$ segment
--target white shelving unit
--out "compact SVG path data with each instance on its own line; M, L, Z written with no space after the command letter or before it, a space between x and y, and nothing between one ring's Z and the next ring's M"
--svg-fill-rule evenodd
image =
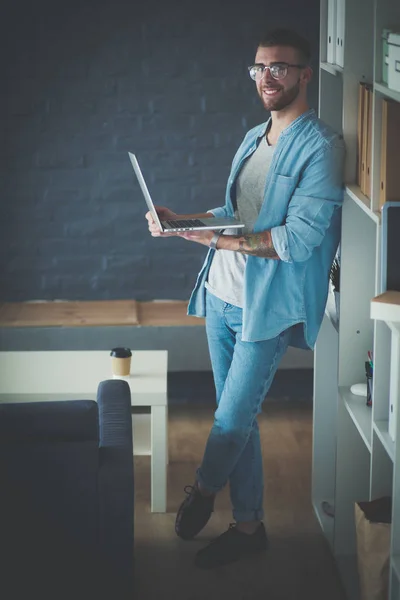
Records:
M330 298L315 349L314 376L313 478L312 493L314 510L336 560L349 600L359 600L354 509L355 502L375 499L386 494L393 497L393 505L389 600L400 600L400 443L394 442L389 432L389 400L400 394L400 307L392 299L376 299L380 293L380 242L381 230L379 200L381 149L382 97L400 102L400 93L389 89L382 81L382 28L400 24L400 2L396 0L340 0L343 32L343 67L328 59L328 32L333 30L327 16L334 13L330 0L321 0L319 95L320 117L344 135L346 146L345 183L341 241L340 320L336 320ZM371 191L371 198L364 195L356 183L358 110L358 92L360 81L373 85ZM365 398L350 393L352 383L366 382L365 365L368 351L372 351L374 356L373 405L367 407ZM400 439L400 417L398 413L395 418L396 439Z

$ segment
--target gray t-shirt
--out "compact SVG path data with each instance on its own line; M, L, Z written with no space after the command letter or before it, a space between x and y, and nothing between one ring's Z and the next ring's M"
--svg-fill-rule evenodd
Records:
M234 216L244 221L245 226L242 230L243 233L251 233L260 211L263 200L267 173L271 163L274 146L269 146L264 136L258 147L245 164L238 176L236 184L237 209ZM213 294L225 302L243 308L243 288L245 268L247 260L247 256L239 252L227 250L217 250L214 254L206 284L206 288ZM237 229L226 229L223 235L237 235Z

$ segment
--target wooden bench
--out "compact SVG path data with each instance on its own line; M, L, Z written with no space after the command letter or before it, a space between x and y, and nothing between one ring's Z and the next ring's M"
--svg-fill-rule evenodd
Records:
M152 326L156 327L173 326L204 326L204 319L187 316L187 301L166 301L160 300L144 302L133 300L77 301L57 301L38 301L7 303L0 303L0 327L78 327L101 326Z

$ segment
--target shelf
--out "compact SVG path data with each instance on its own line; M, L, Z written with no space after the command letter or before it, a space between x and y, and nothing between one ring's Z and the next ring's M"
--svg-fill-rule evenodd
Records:
M314 512L319 522L321 528L323 532L331 547L333 548L334 532L334 526L335 518L327 515L324 511L322 507L322 499L316 499L313 503ZM328 498L328 502L333 505L333 500L329 499Z
M386 85L384 84L375 82L374 85L374 90L385 96L398 102L400 102L400 92L393 90Z
M345 191L366 214L379 225L380 221L380 213L371 210L370 205L371 202L369 198L363 194L358 186L354 184L346 185Z
M320 68L330 73L335 76L343 73L343 68L335 64L330 63L326 62L320 62Z
M372 299L371 304L371 312L370 314L372 319L384 321L388 322L388 326L390 327L389 322L397 329L400 324L400 291L387 291ZM393 323L398 320L397 324Z
M332 551L347 600L361 600L357 559L357 536L354 507L356 502L387 495L393 497L393 521L391 531L390 564L391 589L386 600L400 600L400 467L398 459L400 438L393 442L394 431L398 433L400 413L396 401L400 396L400 289L383 293L380 287L382 264L382 195L381 175L387 177L387 198L395 198L395 192L390 192L392 171L380 173L390 154L395 165L396 139L392 148L389 140L382 142L386 132L385 101L400 107L400 92L385 85L385 49L382 38L384 28L394 28L400 21L400 3L396 0L320 0L319 117L336 131L342 133L346 147L344 166L344 198L341 223L340 255L342 268L340 275L340 316L336 316L333 293L328 295L323 322L323 335L319 338L314 367L315 388L313 401L316 417L313 422L313 473L312 490L313 512ZM351 394L352 384L367 383L364 365L368 350L374 353L374 391L373 406L367 406L367 397ZM338 38L334 31L337 26L340 40L342 26L345 30L345 44L338 54L332 52L332 45ZM329 517L322 508L333 497L334 517ZM367 84L372 93L366 102L361 84ZM359 176L359 166L367 177L366 186Z
M397 577L400 583L400 557L399 555L395 555L392 559L392 565Z
M373 425L375 431L386 451L392 462L394 461L395 445L388 432L388 420L378 420Z
M350 392L350 388L344 387L339 387L339 393L354 423L369 451L371 452L372 419L372 412L371 407L366 406L366 398L361 396L356 396Z

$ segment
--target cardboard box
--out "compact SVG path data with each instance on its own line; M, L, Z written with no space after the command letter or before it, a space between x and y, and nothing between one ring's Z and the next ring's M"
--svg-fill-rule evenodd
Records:
M388 83L388 72L389 54L388 37L392 30L390 29L383 29L382 34L382 82L387 85Z
M400 33L395 33L393 32L388 34L388 47L389 49L388 54L389 58L388 69L388 87L396 91L400 91Z

